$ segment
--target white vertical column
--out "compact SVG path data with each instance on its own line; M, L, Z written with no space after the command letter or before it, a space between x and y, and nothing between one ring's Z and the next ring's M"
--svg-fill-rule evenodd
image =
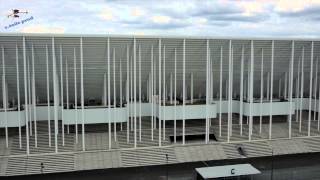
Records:
M264 68L263 64L264 66L264 52L262 47L261 52L261 72L260 77L261 75L260 80L260 115L259 130L260 135L262 131L262 110L263 96L263 92L264 94L263 89L264 80L263 78Z
M171 71L170 76L170 104L173 104L173 76Z
M154 69L153 60L154 62L153 57L153 44L151 47L151 59L150 57L151 61L151 138L152 142L154 138L153 136L154 136L153 132L154 126L154 118L155 120L154 115Z
M165 110L166 102L166 67L165 69L166 65L166 48L164 44L163 51L163 107ZM163 120L162 118L163 124L163 140L165 140L166 128L166 122L165 115L165 111L163 111Z
M230 72L231 74L230 79L231 77L230 86L230 96L231 94L230 101L230 136L232 136L233 119L233 112L232 108L233 96L233 47L232 45L231 52L231 72Z
M177 85L176 87L177 83L177 52L175 47L174 52L174 110L175 108L174 113L174 143L176 143L176 114L178 113L176 113L177 93Z
M68 71L69 71L67 60L66 58L65 66L66 76L65 80L66 82L65 81L66 91L66 101L67 109L69 109L69 75ZM69 127L69 123L67 126L67 133L69 134L70 132Z
M142 127L141 120L141 107L142 109L141 105L142 101L141 102L142 97L141 92L141 45L139 45L139 56L138 54L139 58L138 56L139 60L138 58L139 62L139 85L138 83L139 87L139 140L141 143L141 132L142 134L141 130L142 132L141 125Z
M120 108L124 107L123 106L123 97L122 82L122 66L121 57L120 59L119 66L119 70L120 74L119 77L120 91ZM123 129L123 125L121 121L121 128L120 126L121 130L120 128L121 132Z
M126 56L127 60L127 69L126 76L127 74L126 85L126 98L127 117L128 117L127 122L127 128L126 126L127 134L127 143L129 143L129 135L130 121L129 123L130 119L130 111L129 96L129 47L128 44L126 48L127 58Z
M6 146L8 149L8 125L7 108L7 94L6 77L5 64L4 47L2 47L2 66L3 70L2 81L2 90L3 100L2 98L3 102L4 112L5 130Z
M65 145L64 134L64 123L63 119L64 107L64 100L63 85L63 68L62 57L63 59L62 54L62 47L60 44L60 91L61 103L60 101L61 105L61 109L62 125L61 124L62 128L62 143L63 147Z
M46 45L46 70L47 80L46 78L47 82L47 109L48 125L48 137L49 137L48 139L49 147L51 147L51 117L50 112L51 114L50 103L50 91L49 86L50 82L49 77L49 60L48 49L48 45Z
M159 46L158 44L159 51L158 56L159 54L159 60L158 58L159 62L158 65L159 65L158 69L159 73L158 79L159 83L158 92L159 99L158 104L159 108L158 112L159 128L159 146L161 146L161 47L162 47L161 43L161 39L159 39Z
M209 41L207 38L206 47L206 117L205 121L206 123L205 127L206 127L205 138L205 142L207 145L208 141L208 121L209 121L208 117L208 113L209 97Z
M222 124L222 109L221 111L222 107L222 85L223 87L222 80L222 71L223 73L222 69L223 55L223 49L221 45L220 50L220 83L219 87L220 89L219 93L220 91L219 98L219 136L221 137L222 133L221 124L222 126L221 122Z
M134 71L133 69L134 73L133 71L134 77L133 77L134 82L133 82L134 84L133 89L134 106L134 148L138 147L137 146L137 127L136 129L137 124L136 119L137 121L137 102L136 102L137 97L136 88L137 90L136 86L137 82L136 73L136 38L132 39L134 40L133 57L133 65Z
M34 58L34 47L32 43L32 96L33 112L34 126L34 130L35 146L37 149L37 120L36 103L36 93L35 86L36 88L35 83L35 75Z
M18 46L16 43L16 75L17 79L16 77L17 85L17 93L18 109L18 114L19 130L19 146L20 150L22 148L21 131L21 112L20 95L20 83L19 79L20 79L19 69L19 65L18 58L19 60L18 53Z
M107 70L108 76L107 74L108 78L108 147L110 151L111 148L112 141L111 126L111 100L110 96L111 92L110 83L110 39L108 36L107 43Z
M310 60L311 58L310 65L310 69L311 67L310 73L309 86L310 84L309 89L309 104L308 121L308 136L312 135L311 134L311 118L312 102L312 89L313 83L312 85L313 75L313 59L314 53L313 55L314 49L314 41L312 41L311 44L311 51Z
M316 112L317 103L316 105L317 101L317 97L318 85L318 59L317 57L316 67L315 80L314 84L315 82L314 89L314 100L315 98L314 103L314 119L312 120L316 121L316 117L317 111Z
M272 137L272 115L273 111L272 107L273 95L273 74L274 66L273 68L274 62L274 40L272 40L271 55L271 73L270 77L271 75L270 82L270 109L269 126L269 139L273 138Z
M213 75L213 59L211 55L211 50L209 47L209 65L210 63L209 70L210 70L209 73L210 76L209 77L210 81L208 82L210 83L209 88L210 95L209 104L212 102L213 102L213 84L214 80ZM211 118L209 118L209 124L211 128ZM208 128L209 130L209 127Z
M113 118L112 118L114 122L114 141L117 141L116 134L116 123L115 119L117 115L116 112L117 105L116 101L117 103L116 88L116 83L115 64L116 64L115 61L115 48L113 48L113 107L114 105L113 110L113 114L112 112Z
M267 72L267 99L270 100L270 72Z
M25 108L25 112L26 128L26 152L28 156L30 154L29 145L29 130L28 132L29 126L28 128L29 117L28 112L29 114L28 108L26 108L27 103L28 99L27 86L27 78L26 57L26 49L25 36L23 36L23 56L24 72L24 88Z
M302 100L304 97L303 98L304 88L304 47L302 47L301 68L301 77L300 92L300 110L299 125L299 132L301 132L302 118Z
M240 85L240 116L239 114L240 118L239 122L240 124L240 134L242 137L243 131L243 100L244 90L243 92L244 85L243 81L244 77L244 46L242 46L241 55L241 68Z
M130 65L131 63L130 68L130 100L131 108L130 108L133 113L134 108L133 97L133 56L131 56ZM134 118L132 114L130 116L130 128L132 132L133 130L133 126L134 126L133 122L133 118Z
M78 98L77 93L78 89L77 91L77 72L76 68L77 70L76 59L76 51L74 47L74 95L75 111L75 126L76 140L76 144L78 144L78 108L77 103L78 105L77 98Z
M231 111L230 113L231 107L231 95L232 97L231 90L231 81L232 71L231 69L232 65L231 61L232 57L232 40L229 40L229 59L228 57L229 65L228 63L229 67L228 73L229 71L228 78L228 110L227 127L227 142L230 142L230 127L231 123L230 122L232 117L231 116Z
M80 60L81 64L80 68L81 74L80 79L81 77L81 106L82 122L82 150L85 151L85 136L84 119L84 91L83 74L83 40L81 36L80 41Z
M154 56L152 57L153 63L153 70L154 74L153 72L154 80L153 78L154 83L153 84L153 95L156 95L157 83L156 78L157 78L156 74L157 72L156 70L157 66L156 68L157 62L155 61L155 57ZM158 118L154 117L154 121L153 124L155 126L153 126L155 130L157 127L157 119ZM155 99L153 99L153 102L155 103L158 101ZM152 50L152 55L154 55L154 53ZM155 114L152 115L156 116L156 114ZM155 109L154 111L154 113L155 113ZM155 108L155 106L153 107Z
M30 75L31 77L30 73L31 75L30 64L30 60L28 57L27 62L27 72L28 72L27 76L28 86L27 84L28 88L28 107L27 107L29 112L29 116L30 126L29 125L30 131L30 136L34 135L33 134L32 125L32 116L31 101L32 96L31 93L31 80Z
M250 66L250 108L249 125L249 141L251 140L253 125L253 114L252 116L253 108L253 95L254 87L253 89L254 83L254 43L252 39L251 42L251 54L250 61L251 59Z
M293 70L294 60L294 41L292 41L291 53L290 70L290 74L289 78L290 76L289 87L289 107L290 111L289 118L289 139L291 139L292 133L291 134L292 129L291 131L292 121L292 115L291 113L293 100L292 96L293 92L293 72L294 68Z
M299 93L300 77L300 65L301 63L300 58L299 56L298 63L298 70L296 84L296 94L295 96L298 101L297 102L299 103L299 107L301 107L299 102L302 100L299 98ZM299 118L299 113L301 108L296 108L296 122L298 122Z
M183 123L182 132L183 136L182 139L182 143L184 146L185 142L185 107L186 95L185 78L185 71L186 73L185 67L186 69L185 60L186 60L185 57L185 47L186 41L187 40L183 39L183 97L182 112L182 116L183 120L182 118Z
M56 65L55 48L55 40L53 36L52 38L52 50L53 68L53 81L54 99L54 126L55 148L55 152L58 153L58 126L58 91L57 83Z
M319 86L318 98L317 103L318 101L318 118L317 129L319 132L320 128L320 88ZM319 62L317 58L317 60L317 65ZM318 75L319 74L315 75L318 76ZM319 85L320 87L320 82Z

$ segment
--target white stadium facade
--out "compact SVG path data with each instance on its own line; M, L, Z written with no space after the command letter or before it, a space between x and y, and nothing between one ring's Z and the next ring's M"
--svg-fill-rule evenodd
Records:
M134 36L43 34L0 34L1 73L0 98L0 176L8 176L125 167L192 162L303 153L320 152L320 99L320 81L319 75L320 39L293 39L198 37Z

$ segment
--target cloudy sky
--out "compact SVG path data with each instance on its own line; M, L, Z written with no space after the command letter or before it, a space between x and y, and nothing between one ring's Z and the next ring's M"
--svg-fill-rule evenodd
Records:
M33 0L0 0L0 11L1 15L0 20L0 32L52 33L100 34L174 35L218 36L259 36L268 37L272 36L287 37L319 37L320 33L320 0L259 0L255 1L249 0L213 0L209 1L191 0L186 1L160 0L156 1L150 0L143 1L129 0L67 0L43 0L39 1ZM30 11L29 13L18 18L7 18L7 14L14 8ZM33 20L7 29L4 27L19 21L33 16Z

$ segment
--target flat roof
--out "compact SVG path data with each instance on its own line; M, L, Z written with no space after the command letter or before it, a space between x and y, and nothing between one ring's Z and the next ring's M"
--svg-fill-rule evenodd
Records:
M247 175L251 175L260 174L261 172L250 164L236 164L234 165L217 166L209 167L196 168L196 171L205 179L216 178L229 177Z

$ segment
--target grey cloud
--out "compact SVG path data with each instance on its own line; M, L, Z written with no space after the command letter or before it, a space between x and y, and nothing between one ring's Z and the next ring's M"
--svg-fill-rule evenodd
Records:
M278 15L282 17L293 18L300 18L304 19L311 20L319 21L320 19L320 6L313 6L315 7L310 7L299 11L293 12L278 12Z

